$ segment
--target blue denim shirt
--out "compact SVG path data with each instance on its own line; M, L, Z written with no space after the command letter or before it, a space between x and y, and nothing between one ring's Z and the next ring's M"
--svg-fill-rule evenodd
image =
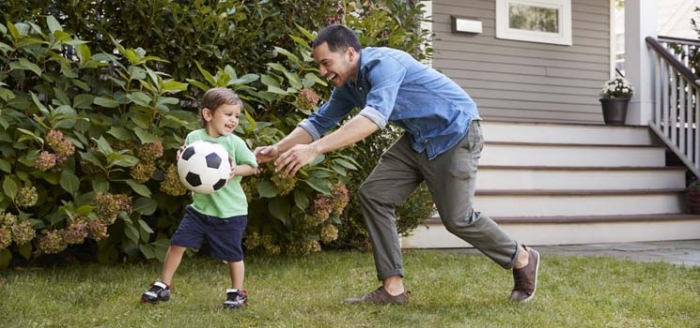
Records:
M411 135L411 146L418 154L427 151L428 158L432 159L456 145L466 134L472 120L480 120L476 104L462 88L446 76L419 62L406 52L389 48L376 48L368 47L361 50L359 66L355 82L347 81L343 86L334 88L328 101L308 118L299 123L299 127L305 129L315 141L348 115L354 107L362 108L359 114L369 119L383 129L391 121Z

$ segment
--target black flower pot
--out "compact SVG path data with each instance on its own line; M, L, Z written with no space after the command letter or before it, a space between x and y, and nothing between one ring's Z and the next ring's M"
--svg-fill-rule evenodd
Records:
M626 119L628 104L631 98L603 98L599 100L601 101L602 107L604 122L609 125L624 125Z

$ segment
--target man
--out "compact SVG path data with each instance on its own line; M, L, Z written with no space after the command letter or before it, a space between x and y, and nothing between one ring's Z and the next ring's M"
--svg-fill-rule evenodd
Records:
M321 74L335 85L329 101L282 140L274 145L256 148L255 153L260 163L275 159L276 170L291 176L319 155L352 145L392 122L406 131L383 155L374 170L359 188L361 206L371 239L378 279L384 283L378 289L361 297L345 299L345 303L407 303L409 297L403 286L404 272L394 209L406 200L422 181L426 181L443 223L450 232L466 241L506 269L513 269L515 284L510 296L513 301L523 302L531 299L535 293L539 259L538 251L520 244L505 234L493 220L472 208L478 161L483 145L479 116L476 105L463 89L444 75L422 64L405 52L388 48L362 48L354 32L343 25L331 25L320 32L312 45L312 54ZM348 115L354 107L362 108L361 112L332 133L321 136Z

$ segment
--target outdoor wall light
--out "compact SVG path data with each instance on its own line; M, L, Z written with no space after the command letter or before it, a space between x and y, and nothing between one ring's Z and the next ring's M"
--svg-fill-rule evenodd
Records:
M482 34L482 22L478 20L461 17L451 16L452 32L459 32L477 34Z

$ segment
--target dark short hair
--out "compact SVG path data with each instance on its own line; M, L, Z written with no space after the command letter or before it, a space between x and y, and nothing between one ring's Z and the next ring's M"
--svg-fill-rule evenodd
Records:
M200 123L202 127L206 127L206 122L203 117L202 112L205 108L209 109L213 114L221 105L235 105L242 106L242 102L235 92L227 88L217 87L208 90L204 95L200 103L199 117Z
M326 42L328 43L329 50L333 52L342 51L350 47L354 48L357 53L361 51L362 47L356 34L346 26L338 24L333 24L328 26L319 32L312 44L312 50Z

